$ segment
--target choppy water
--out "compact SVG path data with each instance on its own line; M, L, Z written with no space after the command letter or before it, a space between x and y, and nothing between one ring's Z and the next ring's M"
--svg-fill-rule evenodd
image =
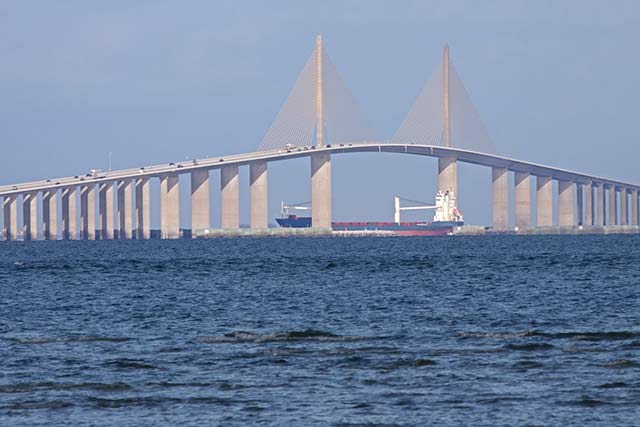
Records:
M639 425L640 416L640 238L633 236L473 236L450 238L342 238L230 239L195 241L3 243L0 248L0 425L250 425L470 425L603 425Z

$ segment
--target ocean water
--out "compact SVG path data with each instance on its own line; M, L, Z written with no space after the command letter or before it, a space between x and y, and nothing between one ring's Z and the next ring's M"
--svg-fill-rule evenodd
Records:
M39 425L338 425L640 425L640 237L621 236L471 236L423 238L289 238L116 242L44 242L0 244L0 426Z

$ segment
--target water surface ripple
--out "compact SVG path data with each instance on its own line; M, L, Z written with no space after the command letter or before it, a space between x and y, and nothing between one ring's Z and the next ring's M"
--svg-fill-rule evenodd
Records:
M470 236L426 238L311 238L235 239L131 242L48 242L0 243L0 425L310 425L604 425L637 425L640 415L640 236Z

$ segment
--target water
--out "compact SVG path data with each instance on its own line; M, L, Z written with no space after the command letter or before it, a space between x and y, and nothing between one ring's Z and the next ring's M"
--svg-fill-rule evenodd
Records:
M463 236L436 238L340 238L228 239L188 241L3 243L0 248L0 425L386 425L523 425L638 425L640 418L640 238L636 236Z

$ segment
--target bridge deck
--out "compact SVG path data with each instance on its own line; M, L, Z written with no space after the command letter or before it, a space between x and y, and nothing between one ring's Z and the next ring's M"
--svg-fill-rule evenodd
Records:
M245 165L257 160L278 161L294 158L307 157L319 151L328 152L333 154L369 152L396 153L434 157L454 157L459 161L489 167L503 167L512 171L527 172L539 176L548 176L554 179L573 181L579 183L601 183L608 186L623 187L632 190L640 190L640 185L574 171L488 154L454 148L428 145L372 142L336 144L321 148L297 147L290 149L279 149L188 161L176 162L172 165L156 165L105 172L100 173L98 177L88 177L83 174L75 176L39 181L0 186L0 196L75 186L91 182L95 183L140 177L156 177L176 173L181 174L203 169L216 169L228 164Z

